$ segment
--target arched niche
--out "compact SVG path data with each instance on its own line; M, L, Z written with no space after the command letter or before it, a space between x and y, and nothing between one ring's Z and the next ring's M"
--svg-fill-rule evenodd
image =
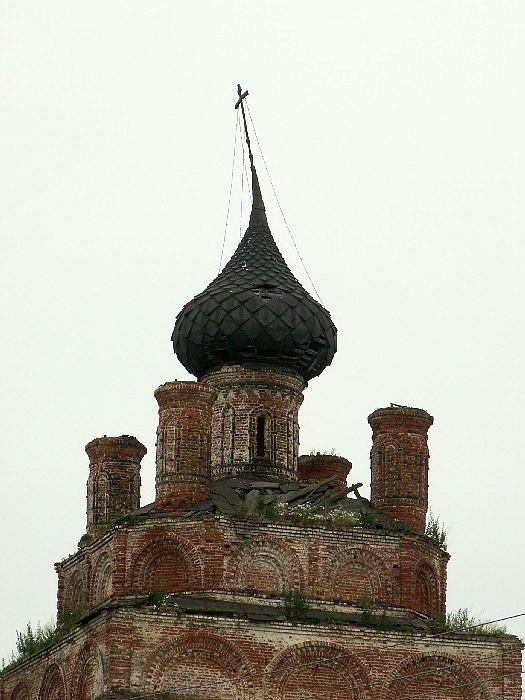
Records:
M59 666L57 664L53 664L46 669L42 680L38 697L38 700L66 700L67 694L65 681L63 673Z
M324 593L332 599L358 603L365 602L376 603L389 603L392 599L392 581L385 562L374 552L370 548L360 547L344 546L333 553L324 564Z
M482 680L470 666L458 658L444 654L422 654L409 659L399 667L393 677L389 682L384 696L385 700L404 700L408 698L416 698L420 700L487 700L488 696Z
M146 593L157 591L172 593L183 590L191 590L202 587L202 563L198 551L189 541L177 536L162 537L146 546L138 555L132 573L132 588L134 593Z
M291 646L273 660L265 677L265 698L283 700L299 700L321 696L328 698L332 697L338 700L370 700L370 679L359 654L343 646L330 643L309 641Z
M288 590L299 590L304 588L305 578L299 558L295 551L287 545L275 540L266 539L262 541L249 541L241 545L231 556L226 569L226 585L238 590L255 590L259 592L281 594Z
M252 690L252 682L255 672L239 650L230 641L219 636L206 633L185 634L177 640L171 640L160 646L152 656L144 675L144 686L148 693L169 693L170 700L196 698L210 700L249 700L253 697Z

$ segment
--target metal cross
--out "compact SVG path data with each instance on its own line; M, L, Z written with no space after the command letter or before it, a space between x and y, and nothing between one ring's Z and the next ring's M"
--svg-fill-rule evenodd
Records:
M243 120L245 135L246 140L247 144L251 167L253 168L253 153L252 155L250 140L248 132L246 119L244 107L244 100L249 94L247 90L243 92L241 88L240 84L238 84L237 89L238 99L235 105L235 109L241 108Z

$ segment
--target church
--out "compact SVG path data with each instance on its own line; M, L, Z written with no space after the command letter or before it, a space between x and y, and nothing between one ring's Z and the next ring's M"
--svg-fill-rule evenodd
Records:
M299 453L300 408L309 382L317 381L337 351L337 331L328 311L305 290L291 272L272 237L250 145L242 93L238 91L251 167L252 207L248 227L232 258L216 278L178 313L172 336L175 355L196 381L168 381L154 391L159 409L157 437L155 502L140 506L141 462L147 449L133 436L99 437L88 443L87 522L76 552L55 565L58 577L57 618L74 622L48 645L0 673L0 700L212 699L217 700L519 700L521 696L521 641L512 635L479 634L476 629L448 630L445 626L448 552L427 528L429 453L427 439L434 418L423 409L392 404L375 410L367 417L371 430L371 499L364 498L349 478L352 464L341 455Z

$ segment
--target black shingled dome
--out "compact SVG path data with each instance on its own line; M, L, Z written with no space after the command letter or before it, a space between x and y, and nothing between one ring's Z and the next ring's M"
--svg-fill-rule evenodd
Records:
M252 165L253 205L248 228L233 256L221 272L204 291L185 305L177 317L172 337L175 352L179 360L188 371L198 377L212 369L228 363L243 364L278 365L294 369L307 380L319 375L331 362L336 351L336 329L328 313L301 285L288 268L270 232L256 172Z

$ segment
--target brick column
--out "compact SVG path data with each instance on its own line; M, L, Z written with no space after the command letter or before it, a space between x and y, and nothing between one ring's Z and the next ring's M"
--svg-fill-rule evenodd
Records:
M89 475L87 483L87 534L95 534L100 527L116 518L140 507L140 462L148 450L135 437L124 435L119 437L106 437L96 438L87 444L85 449L89 458Z
M417 531L424 533L428 506L428 460L427 433L434 420L432 416L422 409L403 407L390 407L375 410L367 419L372 428L371 471L371 503L373 507L404 522Z
M336 477L333 483L333 487L334 491L338 492L342 491L346 488L348 475L353 465L345 458L335 455L326 455L318 453L313 455L303 455L299 456L298 465L298 477L299 481L312 482L321 481L335 475Z
M156 480L156 509L168 511L186 511L192 503L205 500L210 496L210 449L212 408L216 398L216 392L211 388L200 383L187 381L175 381L161 385L154 393L159 405L159 424L157 433Z

